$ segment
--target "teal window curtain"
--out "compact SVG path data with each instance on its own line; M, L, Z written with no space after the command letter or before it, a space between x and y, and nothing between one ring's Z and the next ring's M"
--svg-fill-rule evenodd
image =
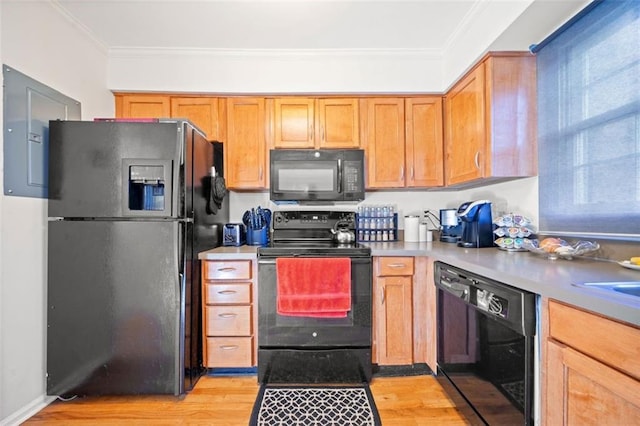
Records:
M538 88L538 118L540 222L540 232L552 234L590 236L606 238L640 240L640 0L603 0L591 4L563 27L531 49L537 56Z

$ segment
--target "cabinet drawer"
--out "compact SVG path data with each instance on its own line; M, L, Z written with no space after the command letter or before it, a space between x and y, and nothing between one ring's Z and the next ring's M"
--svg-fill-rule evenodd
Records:
M207 348L207 367L211 368L216 367L249 367L253 366L252 358L253 348L253 337L208 337L206 342Z
M239 284L207 284L205 292L205 304L251 304L251 283L241 283Z
M553 301L549 301L549 334L551 338L561 342L605 364L609 365L640 380L640 361L638 361L638 351L640 347L640 329L630 325L612 320L604 317Z
M412 276L414 273L414 257L377 257L376 268L376 276Z
M207 318L206 323L206 332L208 336L251 336L251 306L207 306L206 309Z
M233 261L206 261L206 265L205 280L247 280L251 279L251 260L235 260Z

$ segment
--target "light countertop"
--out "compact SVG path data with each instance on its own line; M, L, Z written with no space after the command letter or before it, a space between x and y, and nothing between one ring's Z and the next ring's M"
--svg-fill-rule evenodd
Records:
M493 248L461 248L454 244L436 241L432 242L414 243L400 241L388 242L362 243L371 247L373 256L427 256L482 276L547 297L562 301L616 319L640 326L640 298L592 289L578 288L571 283L607 281L640 281L640 271L623 268L615 262L611 262L580 257L569 260L549 260L543 256L527 252L508 252ZM220 247L200 253L198 259L255 259L257 255L257 246L241 246L239 247Z

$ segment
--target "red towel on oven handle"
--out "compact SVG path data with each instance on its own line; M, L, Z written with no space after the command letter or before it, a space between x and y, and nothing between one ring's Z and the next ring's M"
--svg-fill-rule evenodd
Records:
M281 315L292 316L328 318L345 318L351 307L351 258L289 258L283 257L276 259L277 291L277 313Z

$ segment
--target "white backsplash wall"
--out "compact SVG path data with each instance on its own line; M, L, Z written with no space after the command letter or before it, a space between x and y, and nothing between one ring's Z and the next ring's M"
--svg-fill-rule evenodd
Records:
M534 177L506 182L472 189L456 191L431 191L423 190L383 191L367 192L363 204L392 204L396 206L399 218L397 227L404 229L404 215L412 213L422 213L426 210L430 210L438 217L440 209L449 208L458 208L463 202L484 199L491 200L494 217L504 213L515 213L524 215L530 218L536 227L538 223L538 178ZM262 192L232 192L229 197L230 203L230 222L240 223L243 213L247 210L258 206L265 207L275 210L282 208L291 209L291 206L277 206L270 202L268 191ZM356 205L338 205L332 206L301 207L301 209L324 209L329 208L355 210Z

